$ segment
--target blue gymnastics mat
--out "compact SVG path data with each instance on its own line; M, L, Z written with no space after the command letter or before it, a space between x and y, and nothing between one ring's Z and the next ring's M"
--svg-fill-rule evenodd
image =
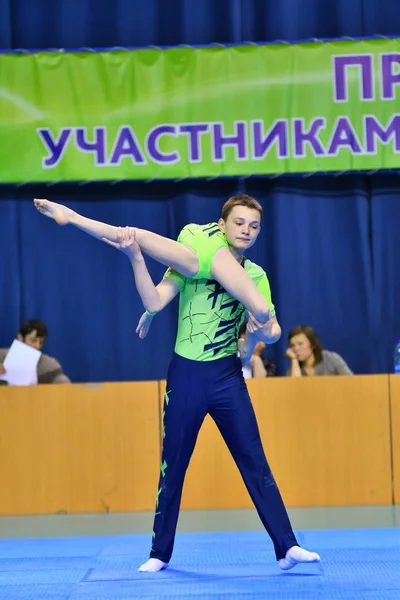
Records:
M199 533L181 534L177 536L174 554L169 568L161 573L150 574L137 572L137 568L148 556L150 536L138 535L103 537L75 537L46 539L0 540L0 600L177 600L181 599L200 600L272 599L277 600L400 600L400 528L387 529L317 530L297 532L300 545L321 553L321 564L301 565L288 572L281 572L276 562L271 542L264 532Z

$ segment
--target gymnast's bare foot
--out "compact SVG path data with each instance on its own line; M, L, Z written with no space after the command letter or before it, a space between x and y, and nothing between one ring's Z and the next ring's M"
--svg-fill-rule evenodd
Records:
M34 199L34 204L38 211L42 214L56 221L60 225L67 225L71 220L73 214L72 210L60 204L55 203L49 201L45 199Z

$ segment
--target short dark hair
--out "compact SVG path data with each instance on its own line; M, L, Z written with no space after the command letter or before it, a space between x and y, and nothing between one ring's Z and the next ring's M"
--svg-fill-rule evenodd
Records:
M35 319L31 319L26 321L21 325L19 330L19 334L24 338L29 334L36 330L37 334L37 337L46 338L48 334L47 326L40 320Z
M246 333L247 325L247 321L245 321L241 326L239 329L238 335L239 339L245 335Z
M288 335L288 341L290 346L291 339L295 336L302 334L306 336L310 343L312 348L315 359L315 365L321 362L323 358L322 354L323 348L321 343L315 330L309 325L298 325L291 330Z
M261 204L254 198L248 195L244 194L239 195L235 195L229 198L222 207L221 218L226 221L230 213L235 206L245 206L249 208L254 209L258 211L260 215L261 220L263 215L263 210Z

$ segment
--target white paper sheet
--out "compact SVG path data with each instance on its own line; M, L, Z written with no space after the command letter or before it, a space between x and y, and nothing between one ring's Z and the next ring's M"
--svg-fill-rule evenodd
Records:
M37 365L41 355L40 351L18 340L14 340L4 360L3 365L6 372L5 374L0 375L0 379L7 381L9 385L30 385L37 384Z

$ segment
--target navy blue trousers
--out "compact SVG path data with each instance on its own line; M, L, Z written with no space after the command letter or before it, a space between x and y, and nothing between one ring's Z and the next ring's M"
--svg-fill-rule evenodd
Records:
M206 415L210 414L222 435L238 468L262 522L273 542L277 559L285 557L287 550L297 544L285 507L264 453L254 411L241 370L241 362L235 355L213 361L202 362L189 360L174 354L169 368L164 406L163 429L163 445L160 477L157 495L152 547L150 557L169 563L172 554L185 475L200 428Z

